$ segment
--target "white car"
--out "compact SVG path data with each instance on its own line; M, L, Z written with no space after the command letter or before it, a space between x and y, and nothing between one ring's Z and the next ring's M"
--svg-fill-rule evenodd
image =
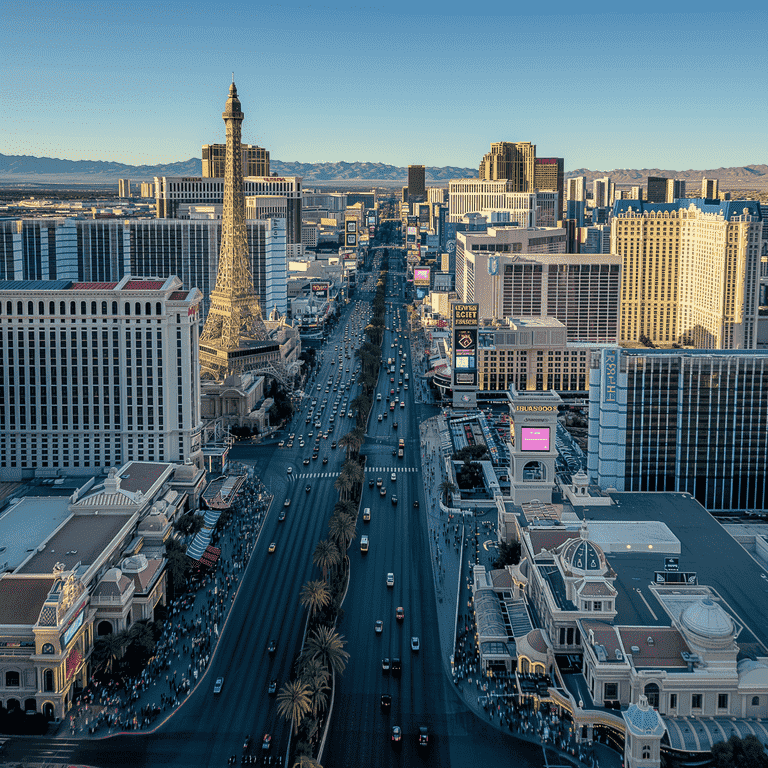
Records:
M396 482L397 477L395 472L392 472L390 478L392 482Z
M411 637L411 648L413 652L418 652L420 648L420 643L419 638L414 636L415 637Z
M394 574L392 573L388 573L386 579L386 586L389 587L393 587L394 585Z

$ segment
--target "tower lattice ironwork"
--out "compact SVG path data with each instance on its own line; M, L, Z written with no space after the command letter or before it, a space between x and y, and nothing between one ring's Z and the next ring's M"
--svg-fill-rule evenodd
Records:
M258 299L254 292L246 228L241 146L241 125L244 118L234 81L232 82L223 116L226 128L226 157L221 240L215 289L210 293L210 307L200 339L200 359L202 368L220 376L243 368L243 356L230 354L252 346L249 342L269 340L263 320Z

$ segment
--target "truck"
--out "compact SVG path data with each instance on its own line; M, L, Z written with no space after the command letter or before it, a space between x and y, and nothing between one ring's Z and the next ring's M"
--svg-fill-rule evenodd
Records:
M404 450L405 446L404 439L400 438L398 445L398 458L403 458L404 456Z

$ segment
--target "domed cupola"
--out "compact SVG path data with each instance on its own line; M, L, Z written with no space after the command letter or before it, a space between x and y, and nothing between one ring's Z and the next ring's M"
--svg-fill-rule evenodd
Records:
M606 574L609 569L603 551L600 546L589 540L588 535L588 529L585 521L581 526L579 538L568 541L562 549L561 557L563 568L573 574L588 576L601 576Z
M691 640L709 646L730 644L735 634L736 628L732 619L721 606L709 597L705 597L687 607L680 616L680 621L682 628L686 633L691 635Z

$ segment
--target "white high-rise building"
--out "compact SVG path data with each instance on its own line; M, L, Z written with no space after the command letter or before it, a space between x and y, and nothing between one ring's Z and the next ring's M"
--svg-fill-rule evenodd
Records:
M593 183L593 208L599 208L608 207L612 205L615 199L615 185L608 176L601 179L595 179Z
M198 347L200 293L198 289L182 290L178 277L161 279L125 277L117 283L75 283L71 281L0 281L0 481L19 481L36 476L53 476L57 470L66 474L85 474L131 461L190 461L201 465L200 385Z
M573 177L566 180L566 199L584 202L586 199L586 177L582 176L577 177Z
M459 223L466 214L475 213L491 218L491 213L503 212L509 214L506 220L521 227L556 226L558 219L558 193L551 191L517 192L513 190L513 183L507 180L458 179L449 182L449 221Z

